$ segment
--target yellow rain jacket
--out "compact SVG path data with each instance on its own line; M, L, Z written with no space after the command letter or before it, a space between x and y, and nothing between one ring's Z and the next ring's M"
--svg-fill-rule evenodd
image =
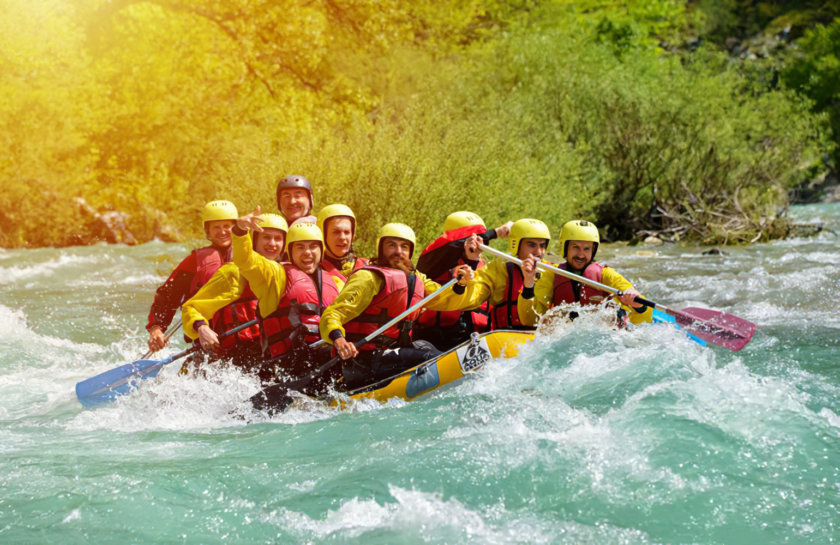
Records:
M507 293L508 275L506 269L505 261L501 260L495 260L488 263L482 268L475 271L474 281L468 284L465 295L467 308L472 309L477 307L489 300L491 307L499 304L505 300ZM521 294L518 300L518 304L522 302Z
M250 231L243 236L232 234L233 262L239 269L240 273L248 282L252 291L258 297L260 316L266 317L276 310L286 291L286 275L285 270L281 264L266 258L253 250ZM339 277L333 276L337 288L341 290L344 285L343 280Z
M193 340L197 339L199 335L194 326L197 321L203 321L209 325L216 312L239 299L243 294L247 284L240 274L239 268L233 263L227 263L217 270L208 282L202 286L196 294L182 305L181 311L184 333Z
M322 338L331 345L333 341L328 337L331 331L338 330L345 336L344 324L359 316L370 304L374 298L382 289L384 285L384 280L381 275L369 270L360 269L352 273L343 289L333 303L323 311L320 323L320 330ZM465 295L457 294L453 289L449 288L427 303L424 308L442 311L463 309L465 304ZM418 282L422 282L424 287L426 296L439 289L441 285L429 279L420 272L415 272Z

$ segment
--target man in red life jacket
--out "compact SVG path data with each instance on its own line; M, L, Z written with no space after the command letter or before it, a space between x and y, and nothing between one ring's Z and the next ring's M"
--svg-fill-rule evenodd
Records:
M378 381L439 355L440 351L428 342L411 340L411 324L414 316L409 316L401 324L391 327L375 339L357 348L354 343L360 341L425 297L440 288L439 284L416 272L411 261L416 241L414 232L408 225L390 222L381 228L377 241L377 258L372 264L354 272L335 301L324 311L320 326L322 339L335 345L336 351L343 361L342 372L345 386L350 389ZM436 310L456 310L463 307L463 288L459 291L447 290L427 303L427 307ZM456 269L463 285L472 278L472 268L463 266Z
M311 215L314 205L314 199L310 182L302 176L298 175L287 175L278 182L276 190L276 196L278 209L287 222L289 226L293 225L296 221L304 221L308 223L316 223L316 218Z
M194 295L203 284L207 282L220 267L231 260L231 229L238 216L236 208L230 201L218 200L207 203L202 212L202 219L206 236L212 244L195 250L176 267L164 283L158 288L150 311L146 328L150 334L148 345L152 351L160 350L168 344L164 332L171 322L175 313L182 303Z
M475 308L485 302L490 302L491 329L534 329L533 325L520 322L517 307L521 300L524 279L521 267L511 262L496 259L477 271L475 280L467 289L468 308ZM520 219L510 227L508 252L522 260L543 260L550 238L549 230L542 221L534 219Z
M258 368L257 364L262 361L261 331L258 324L237 333L220 339L218 335L257 318L258 299L240 273L235 263L227 263L221 267L197 293L182 305L183 328L186 335L194 340L200 340L201 348L222 358L230 358L234 364L247 370ZM269 261L277 261L284 249L288 227L285 220L279 214L261 214L260 219L261 232L255 232L253 236L253 250Z
M448 215L443 226L443 234L425 248L418 261L417 269L438 282L444 282L451 277L453 269L460 265L467 265L474 270L484 267L485 263L481 257L480 243L488 244L491 239L507 237L513 222L506 223L494 229L487 230L482 218L472 212L460 211ZM467 340L473 332L484 332L489 330L489 302L485 301L480 307L471 311L447 311L441 312L429 310L423 311L414 325L413 335L416 340L427 340L443 351L448 350Z
M634 298L640 295L627 280L612 268L598 263L594 261L600 242L599 234L596 225L584 220L573 220L563 225L560 235L560 245L566 261L557 266L573 273L623 291L623 295L618 299L623 306L619 314L620 323L624 320L623 315L627 315L631 323L649 322L652 318L652 310L645 305L634 302ZM536 281L536 260L530 259L523 263L524 287L522 299L518 307L519 318L524 324L537 325L540 316L553 306L560 304L578 303L583 306L601 303L609 294L603 292L549 271L543 271Z
M233 230L233 260L259 300L259 314L261 318L263 357L270 361L260 374L264 381L281 376L297 378L309 373L312 368L330 358L329 347L312 351L307 346L319 340L319 324L323 310L334 301L344 284L345 278L329 264L322 266L323 238L319 228L313 223L300 222L290 226L286 240L286 252L292 262L280 264L265 258L253 251L248 230L260 231L258 219L259 207L252 214L239 218ZM328 375L321 379L327 381L334 377Z
M323 208L317 215L317 223L324 236L325 248L324 260L330 263L346 277L355 270L359 269L368 264L367 259L356 256L353 250L353 243L356 232L356 219L352 210L344 204L332 204Z

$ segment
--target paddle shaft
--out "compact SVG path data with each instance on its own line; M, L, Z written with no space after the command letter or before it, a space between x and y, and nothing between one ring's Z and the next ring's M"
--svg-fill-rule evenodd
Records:
M364 344L372 340L402 320L409 315L418 310L425 304L439 295L444 291L453 285L458 282L458 278L452 278L433 293L425 297L376 330L354 344L358 348ZM306 377L294 381L294 385L300 387L306 386L313 380L317 378L337 364L341 360L340 356L335 356ZM311 348L323 342L322 340L309 346Z
M618 289L584 277L552 265L540 261L535 265L543 270L550 271L570 279L608 293L618 297L622 296L624 292ZM512 262L521 266L523 262L518 258L504 252L495 249L484 244L478 244L482 250ZM676 311L671 311L666 307L637 295L633 300L653 308L659 308L664 311L670 313Z
M95 399L104 396L119 395L114 393L108 394L109 391L117 391L125 387L128 382L138 377L142 380L156 375L160 368L201 348L196 343L188 348L164 359L155 361L149 360L140 360L115 368L79 382L76 386L77 396L82 403L86 405L86 399ZM229 336L258 323L258 320L252 320L228 331L221 335L222 338Z
M744 347L752 337L756 328L755 324L733 315L707 309L693 309L676 310L636 295L634 301L645 305L651 308L657 308L674 317L678 324L687 328L694 334L706 341L736 351ZM558 274L567 278L613 295L620 298L623 291L573 273L555 266L541 262L537 262L537 267ZM483 244L479 244L480 248L487 252L518 264L522 266L522 260Z

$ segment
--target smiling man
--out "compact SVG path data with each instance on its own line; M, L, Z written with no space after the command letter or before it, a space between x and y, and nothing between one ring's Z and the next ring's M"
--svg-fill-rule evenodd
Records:
M194 295L201 286L205 284L220 267L231 260L231 230L238 215L235 205L227 200L216 200L206 204L201 213L205 234L211 245L193 251L177 266L166 280L156 291L154 301L151 307L146 328L149 332L148 346L153 351L160 350L168 344L164 332L171 322L175 313L182 303Z
M517 308L522 299L524 284L523 268L511 262L495 260L476 272L475 282L468 287L466 295L469 309L476 308L486 302L490 302L491 329L534 329L533 325L521 322ZM518 220L511 225L508 237L508 252L524 262L523 266L542 260L545 255L550 239L549 229L541 220L527 218Z
M276 196L278 209L290 226L296 221L300 220L312 223L315 223L315 218L310 216L314 206L314 199L310 182L301 175L288 175L281 179L278 183L276 191Z
M262 358L260 326L256 325L221 339L219 335L242 324L254 320L257 316L258 299L240 273L235 263L227 263L220 268L204 286L182 306L183 325L185 334L193 340L198 340L205 351L212 351L218 357L231 359L234 365L247 370L258 368ZM279 214L263 214L258 217L262 231L253 234L253 248L256 253L270 261L277 261L285 247L285 240L288 229L286 221Z
M614 269L594 261L600 242L598 228L592 223L585 220L575 220L567 222L562 228L560 235L560 244L565 262L557 266L578 275L623 291L619 301L624 307L619 316L620 323L626 313L631 323L651 322L652 309L634 302L634 298L640 295L627 280ZM537 272L534 259L523 263L524 283L523 297L518 307L519 318L524 324L535 325L539 321L539 317L552 307L559 304L578 303L583 306L597 304L603 301L609 295L596 289L551 272L543 272L537 281Z
M345 278L329 264L322 267L323 235L315 223L298 222L288 228L285 251L291 262L281 264L265 258L253 250L250 231L261 231L258 206L254 213L239 218L233 232L233 258L242 275L248 282L259 303L259 313L262 319L262 339L263 357L271 363L264 365L260 376L264 381L273 380L279 375L295 378L305 375L316 365L330 358L330 352L327 348L311 351L307 346L319 340L319 324L323 310L334 301L344 284Z
M356 220L355 215L349 207L343 204L331 204L323 208L317 215L317 223L324 235L325 247L325 254L324 259L330 263L345 276L349 276L353 271L359 269L368 264L367 259L356 256L353 250L353 244L356 234Z
M377 256L373 263L352 273L346 285L334 302L324 311L320 326L322 338L335 346L337 353L345 361L342 369L345 385L352 389L393 375L439 355L440 351L426 341L411 341L411 327L417 313L406 318L403 322L388 329L378 337L358 347L354 345L428 295L440 288L439 284L416 272L411 260L416 242L415 234L409 226L399 223L388 223L380 229L377 241ZM444 292L426 304L426 308L437 310L459 310L464 303L463 289ZM455 269L455 275L462 275L462 285L472 279L473 273L469 266L464 265Z

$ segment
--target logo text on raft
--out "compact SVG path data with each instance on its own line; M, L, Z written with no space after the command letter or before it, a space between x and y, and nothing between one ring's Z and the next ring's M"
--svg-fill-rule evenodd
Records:
M472 344L465 348L463 353L459 353L460 361L460 365L463 373L465 374L483 366L487 361L491 359L491 355L489 351L480 344Z

